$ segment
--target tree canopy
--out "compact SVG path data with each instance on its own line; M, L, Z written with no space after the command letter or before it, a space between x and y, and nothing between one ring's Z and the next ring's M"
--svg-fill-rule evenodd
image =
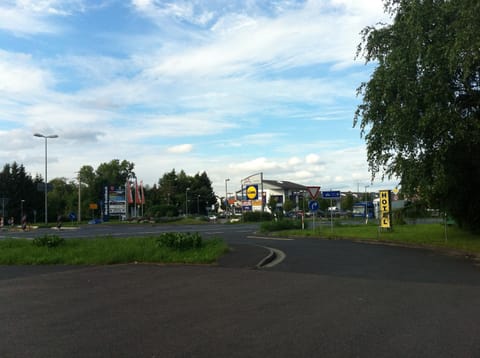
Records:
M472 0L384 0L385 9L392 17L392 23L366 27L363 31L363 38L356 55L364 57L367 63L373 62L376 66L370 79L359 87L358 92L364 99L355 112L354 126L359 125L367 144L367 158L372 179L377 175L399 178L403 193L412 197L422 197L435 207L443 209L454 218L460 225L473 230L480 230L480 133L480 2Z
M103 200L105 186L123 187L127 181L135 178L134 163L124 160L114 159L107 163L101 163L96 169L89 165L82 166L78 172L77 180L70 178L55 178L50 180L51 188L48 195L48 221L55 221L58 215L68 216L69 213L76 213L80 207L82 218L92 218L101 212L97 209L96 213L89 210L90 204L97 204L99 209ZM182 169L178 174L174 170L161 176L157 184L152 188L147 185L144 189L146 201L145 205L146 215L175 216L187 210L189 214L204 215L216 202L216 197L213 191L211 182L206 172L198 173L193 176L188 176ZM34 179L26 172L25 167L15 162L11 164L5 164L0 173L0 216L13 217L18 224L22 214L26 214L29 222L41 221L44 217L44 185L44 179L38 174Z
M212 188L212 184L206 172L198 173L193 176L189 176L182 169L178 174L174 169L170 172L166 173L159 179L158 184L153 187L149 192L151 200L158 206L164 206L163 211L161 207L153 208L160 212L170 210L169 207L175 207L177 212L186 213L184 212L206 215L210 207L216 204L216 198Z

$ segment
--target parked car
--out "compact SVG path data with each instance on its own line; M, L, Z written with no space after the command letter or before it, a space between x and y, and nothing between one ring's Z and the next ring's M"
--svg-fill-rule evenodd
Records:
M291 218L295 218L299 219L302 218L303 214L303 211L290 211L285 214L285 216Z

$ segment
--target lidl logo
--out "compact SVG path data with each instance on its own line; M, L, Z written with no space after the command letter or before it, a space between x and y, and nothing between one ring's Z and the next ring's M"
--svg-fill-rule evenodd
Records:
M246 187L246 191L247 197L249 200L254 200L258 199L258 185L250 185Z

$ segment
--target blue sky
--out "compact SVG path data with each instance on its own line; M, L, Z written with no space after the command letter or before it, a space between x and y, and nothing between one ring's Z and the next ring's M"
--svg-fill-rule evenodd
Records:
M371 184L366 161L365 143L358 128L352 128L354 111L360 100L356 95L356 88L371 75L372 67L354 58L362 27L390 21L384 13L381 0L243 1L86 0L1 0L0 8L0 163L22 162L32 175L44 173L44 142L32 133L57 134L60 138L48 140L48 179L56 177L74 178L81 165L97 166L114 158L134 162L137 176L151 186L166 172L183 169L189 176L206 170L217 193L224 192L225 179L230 179L229 187L239 187L241 179L261 171L266 179L286 180L330 190L357 190ZM372 190L394 188L395 182L377 182L370 186Z

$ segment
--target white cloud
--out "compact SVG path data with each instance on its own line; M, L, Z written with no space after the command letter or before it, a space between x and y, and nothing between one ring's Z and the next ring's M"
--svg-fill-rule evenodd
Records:
M40 18L36 14L31 12L13 8L7 8L0 5L0 30L6 30L19 35L27 34L46 33L53 33L57 31L56 27Z
M335 16L328 12L329 2L321 2L311 1L304 8L282 12L277 18L257 17L238 14L231 14L219 18L212 28L212 33L197 44L182 50L177 48L175 52L159 59L158 63L150 70L153 76L210 76L223 77L233 73L256 74L260 71L283 69L321 63L341 63L343 67L348 64L352 65L356 46L360 40L359 33L362 28L381 15L381 1L375 1L373 6L364 7L366 2L334 1L330 5L343 5L342 11L335 12Z
M173 146L167 149L167 150L169 153L178 154L182 154L191 152L193 148L192 144L183 144L179 145Z
M152 0L132 0L132 4L140 10L144 10L152 6Z
M316 154L308 154L306 157L306 164L310 165L319 163L320 161L320 156Z
M53 79L49 73L36 66L32 59L31 55L19 53L9 53L0 49L0 93L2 93L4 97L13 96L38 94L46 90L47 87L53 83Z

